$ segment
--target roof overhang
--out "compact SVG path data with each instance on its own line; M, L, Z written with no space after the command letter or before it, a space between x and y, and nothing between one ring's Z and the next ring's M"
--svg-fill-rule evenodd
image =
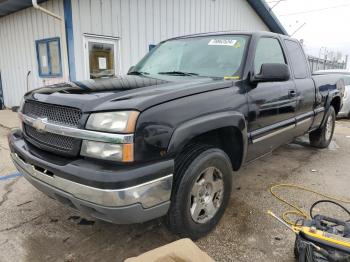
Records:
M32 0L0 0L0 17L2 17L15 12L26 8L32 6ZM41 3L46 1L48 0L39 0L36 2Z
M289 34L287 32L278 19L271 10L264 0L247 0L247 1L265 23L272 32L287 35Z

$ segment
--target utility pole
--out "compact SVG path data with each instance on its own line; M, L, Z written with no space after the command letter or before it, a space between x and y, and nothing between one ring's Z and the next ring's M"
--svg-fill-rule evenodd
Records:
M324 46L320 47L319 52L318 58L321 59L321 54L323 48L324 50L326 55L326 47L322 47Z

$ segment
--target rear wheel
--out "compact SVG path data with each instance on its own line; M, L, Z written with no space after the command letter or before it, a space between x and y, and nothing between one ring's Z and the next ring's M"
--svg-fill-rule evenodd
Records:
M326 115L324 125L320 128L314 131L313 131L309 134L310 144L315 147L320 148L324 148L328 147L332 139L334 131L335 125L335 117L336 119L335 111L333 107L334 106L330 106Z
M180 164L180 168L176 170L174 191L169 211L167 217L167 223L170 230L182 237L188 237L193 239L197 239L205 235L213 229L219 222L226 208L230 198L232 183L232 169L230 160L224 151L219 149L201 145L194 145L184 155L187 156Z

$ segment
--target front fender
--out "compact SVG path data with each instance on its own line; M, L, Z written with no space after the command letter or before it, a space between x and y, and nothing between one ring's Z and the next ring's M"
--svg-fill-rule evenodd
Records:
M186 122L182 124L174 131L168 146L168 154L175 155L180 152L189 141L199 135L203 134L207 132L226 127L235 127L241 132L243 144L243 152L242 161L244 161L247 149L248 142L247 135L247 127L246 122L244 116L240 112L234 111L225 111L211 114L199 117Z

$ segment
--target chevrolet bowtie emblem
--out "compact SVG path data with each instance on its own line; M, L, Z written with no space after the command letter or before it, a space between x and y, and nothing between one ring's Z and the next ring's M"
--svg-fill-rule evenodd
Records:
M37 131L42 132L44 131L46 126L47 118L39 118L33 121L33 126Z

